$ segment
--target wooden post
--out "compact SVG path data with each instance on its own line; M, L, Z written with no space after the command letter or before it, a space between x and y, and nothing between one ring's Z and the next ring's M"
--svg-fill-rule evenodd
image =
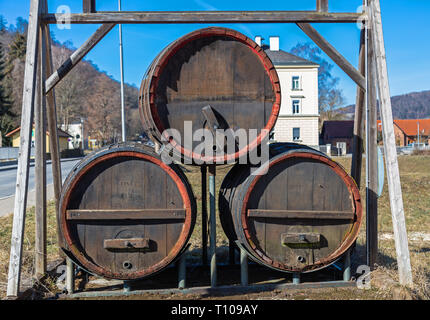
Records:
M369 31L368 36L367 82L368 80L367 105L368 110L367 117L367 145L366 158L368 173L366 188L366 233L367 255L367 264L372 270L376 262L378 249L378 209L378 199L377 195L378 191L378 172L377 125L377 111L376 80L377 82L374 54L374 47L372 41L372 35Z
M328 0L317 0L317 11L320 12L328 12Z
M83 13L95 13L96 11L96 1L94 0L83 0Z
M116 25L114 24L104 24L99 27L91 37L86 40L77 50L73 52L69 58L54 72L52 73L46 81L46 93L50 92L55 86L59 82L72 70L99 41L103 39L106 34Z
M27 47L24 78L22 109L21 121L20 148L18 159L15 199L12 232L8 277L7 296L17 296L19 291L21 263L22 261L22 244L24 232L26 208L28 185L28 179L33 116L36 86L37 60L38 39L41 5L39 0L31 0L30 5L30 11L27 38Z
M35 112L35 168L35 186L36 194L35 217L35 275L37 279L44 275L46 271L46 123L45 119L46 115L45 82L45 63L43 59L46 53L43 41L43 32L39 32L39 39L40 52L39 59L39 70L37 80L37 91L38 99L36 99Z
M413 284L408 243L403 205L402 192L401 188L394 132L390 92L383 34L381 13L379 0L371 0L372 36L374 45L379 92L380 106L380 111L382 123L386 168L393 227L396 249L400 284L412 286Z
M361 182L361 169L362 165L363 143L363 116L365 100L364 97L365 91L357 85L356 103L354 119L353 140L353 147L351 169L351 175L356 182L358 187L360 188ZM365 77L366 53L366 44L365 46L366 29L363 28L360 35L359 65L359 72Z
M331 44L308 23L297 23L298 27L310 38L314 41L316 45L332 59L352 80L364 90L366 90L366 84L365 79L360 72L357 71L355 67L350 64Z
M57 127L57 117L56 110L55 91L51 90L46 94L47 106L47 120L50 142L49 144L53 179L55 203L57 213L61 192L62 184L61 161L59 147L59 143ZM48 78L52 74L53 68L50 30L49 25L42 25L43 35L43 40L45 44L45 49L46 53L45 58L45 68L46 74L45 78ZM59 222L57 220L57 238L59 247L62 247L62 239L60 236ZM44 0L45 7L43 11L47 10L46 0ZM63 255L61 249L60 250L60 255ZM46 82L45 84L45 93L46 91Z

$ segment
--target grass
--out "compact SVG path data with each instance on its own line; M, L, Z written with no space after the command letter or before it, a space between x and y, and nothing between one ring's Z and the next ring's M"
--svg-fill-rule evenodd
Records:
M27 210L25 225L25 231L23 244L22 267L22 272L21 279L31 279L34 273L35 233L35 208L32 207ZM10 245L12 229L12 225L13 215L8 215L10 216L0 218L0 297L4 296L7 288L7 280L9 263ZM47 261L52 261L59 258L59 250L57 244L57 234L56 225L55 205L53 201L49 201L47 208Z
M378 267L372 274L373 283L383 283L372 290L361 291L357 289L341 289L307 290L298 292L296 298L325 299L384 299L395 298L404 299L404 296L396 295L397 282L396 255L394 240L388 236L393 234L387 184L385 180L383 193L378 201L378 230L380 235L389 235L380 239L379 246ZM430 234L430 156L422 155L414 156L398 156L408 236L421 233ZM409 240L409 247L415 287L409 291L409 296L418 299L430 299L430 241ZM201 193L200 168L185 166L186 174L193 188L199 212L193 234L190 240L193 257L198 261L201 244ZM4 296L6 289L12 222L12 216L0 218L0 296ZM29 278L33 275L34 255L34 208L30 208L26 218L23 254L23 271L22 278ZM59 253L57 244L55 207L53 202L49 202L48 208L47 261L55 260L59 257ZM217 254L219 262L226 261L228 241L217 219L217 247L221 248ZM357 241L357 250L352 262L356 265L362 264L365 259L365 223ZM272 292L266 294L243 296L250 298L285 299L291 298L290 293L282 292ZM221 166L217 168L216 184L218 189L230 166ZM349 172L351 158L334 158ZM364 166L361 184L361 196L365 199Z

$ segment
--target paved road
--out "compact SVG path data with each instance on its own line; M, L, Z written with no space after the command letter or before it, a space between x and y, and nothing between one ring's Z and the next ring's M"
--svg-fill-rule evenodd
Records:
M17 168L9 170L0 171L0 199L14 195L16 186L16 180ZM63 182L75 164L81 160L74 160L72 161L62 161L61 165L62 171ZM31 165L29 175L29 190L33 190L35 187L34 166ZM50 163L48 163L47 168L47 183L48 185L53 183L52 172L52 167Z

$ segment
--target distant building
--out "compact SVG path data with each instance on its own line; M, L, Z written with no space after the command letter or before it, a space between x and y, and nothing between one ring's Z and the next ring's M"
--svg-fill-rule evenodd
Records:
M276 124L274 128L274 135L273 139L279 142L295 142L308 145L315 146L319 145L319 119L318 96L318 71L319 65L279 49L279 37L270 37L270 46L262 44L262 37L256 37L255 40L263 49L270 58L276 69L280 80L281 92L281 106L279 116Z
M397 119L393 121L394 125L394 132L396 141L396 145L401 147L406 146L412 143L421 143L430 144L430 119ZM382 124L379 119L377 122L378 131L382 133Z
M64 150L69 149L69 145L68 141L71 137L72 136L67 133L59 128L58 127L57 132L59 140L59 150L60 152ZM15 147L19 147L20 145L20 127L19 127L14 130L6 134L6 137L10 137L12 140L12 146ZM46 131L46 152L50 154L50 148L49 131ZM35 140L35 136L34 127L32 131L31 147L34 147Z
M82 138L83 132L83 124L80 122L76 122L78 123L73 123L68 125L67 128L63 125L61 127L62 130L70 134L71 136L68 143L69 145L69 149L83 149L82 141L83 137Z
M347 152L345 153L352 153L353 141L353 135L354 121L340 121L324 121L322 128L321 135L321 144L325 145L329 143L332 147L341 148Z

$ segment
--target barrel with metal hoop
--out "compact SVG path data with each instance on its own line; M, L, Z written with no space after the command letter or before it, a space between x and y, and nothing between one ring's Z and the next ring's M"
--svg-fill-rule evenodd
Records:
M141 85L139 99L140 116L144 127L150 137L160 144L172 144L174 152L190 162L223 163L236 160L258 147L274 126L278 116L281 99L279 79L276 70L264 50L248 37L234 30L218 27L213 27L195 31L175 41L164 49L154 60L145 75ZM201 140L197 139L189 144L185 143L185 138L191 138L195 131L204 128L210 130L213 134L218 129L227 131L223 141L216 140L215 147L219 148L213 155L195 151ZM250 128L258 131L255 136L249 135L247 143L243 144L234 141L234 146L228 149L224 143L232 131L236 132L239 128L248 133ZM180 139L170 135L169 129L178 131ZM190 125L187 130L186 123Z
M196 204L191 188L185 176L177 165L163 163L158 155L148 146L127 143L107 147L87 156L71 171L64 184L58 211L61 234L64 240L63 250L77 264L89 272L103 277L124 280L132 280L146 277L162 270L179 257L185 248L194 227L196 215Z
M270 159L266 174L258 175L252 174L251 166L236 164L225 177L219 193L219 207L222 226L229 239L237 243L255 261L277 270L297 273L314 271L328 266L340 258L353 244L357 238L362 219L362 208L359 190L355 182L341 166L322 153L308 147L296 144L284 144L276 143L270 145Z

